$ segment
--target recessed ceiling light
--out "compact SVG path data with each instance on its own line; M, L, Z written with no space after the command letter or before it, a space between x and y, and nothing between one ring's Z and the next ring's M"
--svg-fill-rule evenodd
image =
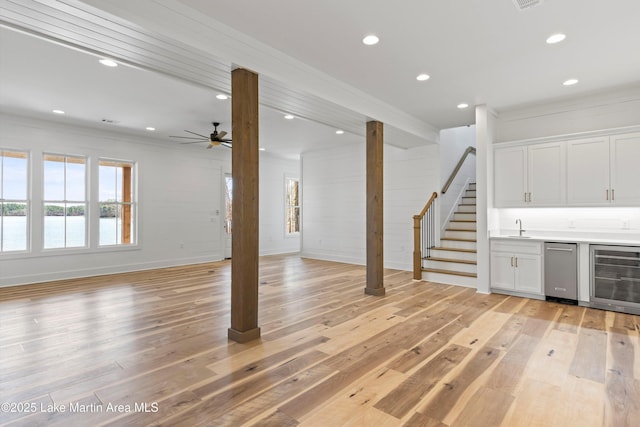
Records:
M557 33L550 36L546 39L546 43L551 44L559 43L560 42L566 39L566 35L561 33Z
M285 119L290 120L294 119L294 116L290 114L288 114L284 116Z
M431 77L427 74L421 74L416 77L416 79L419 81L425 81L429 79Z
M466 103L461 103L457 105L457 108L462 109L464 109L468 107L469 105Z
M146 127L145 129L149 131L154 131L156 130L155 127Z
M260 151L264 151L267 150L263 147L260 147L259 150Z
M344 131L342 130L336 130L336 131L335 133L339 135L345 134L344 133Z
M563 85L568 86L574 85L578 83L578 80L574 78L570 79L569 79L563 82Z
M66 113L62 110L58 109L55 109L51 111L54 113L57 114L61 115Z
M366 35L362 40L362 42L366 45L374 45L378 43L379 42L379 38L377 36L373 35Z
M103 65L104 65L108 67L117 67L118 65L118 63L110 59L105 59L107 58L99 60L99 62Z
M223 94L220 94L216 95L216 98L220 100L226 100L230 97L227 95Z

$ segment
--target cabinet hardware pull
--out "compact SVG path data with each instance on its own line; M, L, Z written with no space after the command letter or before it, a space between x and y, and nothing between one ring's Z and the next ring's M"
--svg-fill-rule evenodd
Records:
M573 252L573 249L565 248L548 247L547 250L548 251L560 251Z
M515 267L518 268L518 259L519 258L515 257Z
M609 200L609 191L607 188L606 193L606 200Z
M611 199L612 201L615 200L615 190L613 189L611 189Z
M524 192L524 201L526 204L527 200L527 194L528 193Z
M529 192L528 195L528 201L531 202L531 192Z
M514 257L511 257L511 267L515 266L514 265Z

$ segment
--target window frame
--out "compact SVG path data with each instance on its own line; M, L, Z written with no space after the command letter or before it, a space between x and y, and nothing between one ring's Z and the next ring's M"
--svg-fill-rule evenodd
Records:
M5 153L19 153L23 154L26 161L26 184L25 193L26 199L4 199L2 194L4 189L4 164L0 165L0 256L5 257L13 255L19 255L31 252L31 228L32 214L31 203L32 199L31 192L31 154L30 150L20 149L15 149L7 147L0 147L0 162L4 163ZM3 203L25 203L26 218L25 231L25 249L11 250L4 250L4 222L5 216L2 207Z
M91 216L89 198L90 191L89 186L89 180L91 165L89 156L73 154L65 154L50 152L42 152L41 170L42 176L42 196L40 201L42 208L42 235L40 245L43 253L54 251L85 251L90 249L90 228ZM47 228L45 222L46 216L46 208L47 204L65 204L65 211L64 246L60 247L45 247L46 240L45 237ZM64 200L52 200L46 199L46 169L45 164L48 156L55 157L60 157L64 159L65 170L64 181ZM84 168L84 201L75 201L66 199L67 173L66 168L67 158L83 159ZM67 232L67 204L84 204L84 244L81 246L68 246L67 241L68 237Z
M138 237L139 228L138 219L137 176L138 164L134 161L103 157L99 157L97 162L98 176L97 194L95 198L97 201L97 216L98 226L96 232L98 237L96 245L98 249L111 248L128 248L137 246L139 244ZM129 216L129 221L121 220L122 224L120 237L116 232L116 243L111 243L101 244L100 225L101 214L103 205L115 205L120 207L120 209L116 208L116 212L123 212L123 216ZM121 167L123 171L122 176L122 185L120 190L122 195L122 201L102 201L100 198L100 166ZM124 201L126 197L130 201ZM129 172L125 173L126 168ZM128 238L129 242L125 242Z
M302 215L300 197L300 179L294 176L286 175L284 177L284 231L285 237L297 237L300 235L301 227L301 219ZM296 183L297 193L297 204L291 204L289 198L289 182L292 181ZM290 219L290 209L298 210L297 221L297 230L291 231L289 223Z

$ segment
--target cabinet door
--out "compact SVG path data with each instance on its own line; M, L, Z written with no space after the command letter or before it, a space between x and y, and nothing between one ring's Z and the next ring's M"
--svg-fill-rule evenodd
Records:
M515 281L515 290L517 291L534 294L543 294L542 283L542 272L541 257L536 255L516 254Z
M620 205L638 205L640 202L640 133L611 136L611 181L612 203Z
M565 155L564 144L560 142L553 143L533 145L528 148L528 192L530 205L556 206L564 204L566 200L566 184Z
M496 252L492 252L491 255L491 288L514 290L515 286L514 277L514 258L512 254Z
M609 137L600 137L580 140L569 141L567 147L567 200L569 204L578 205L606 205L610 204L609 175Z
M494 203L496 207L514 207L526 205L525 199L526 185L526 159L527 147L499 148L494 151Z

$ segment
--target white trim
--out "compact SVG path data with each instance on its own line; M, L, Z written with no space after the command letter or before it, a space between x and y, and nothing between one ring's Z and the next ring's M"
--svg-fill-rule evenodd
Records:
M567 134L563 134L541 137L499 142L495 141L492 145L494 150L497 148L503 148L509 146L513 146L539 144L553 142L579 139L595 137L618 135L628 133L640 132L640 125L629 126L607 129L601 129L590 131L579 132Z

